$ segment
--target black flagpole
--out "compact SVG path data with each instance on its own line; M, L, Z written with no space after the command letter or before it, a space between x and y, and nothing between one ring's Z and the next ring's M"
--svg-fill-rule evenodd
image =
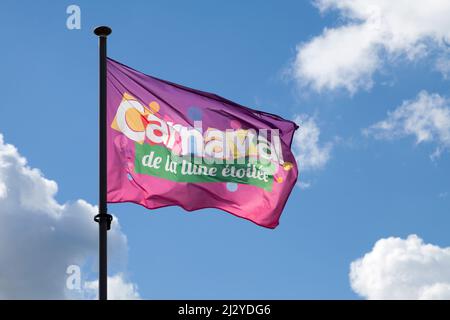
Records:
M107 53L106 47L107 41L107 37L112 31L108 26L100 26L93 31L99 38L99 126L99 211L94 220L99 223L99 300L107 300L107 232L110 228L112 216L107 213L107 171L106 167L107 155L107 97Z

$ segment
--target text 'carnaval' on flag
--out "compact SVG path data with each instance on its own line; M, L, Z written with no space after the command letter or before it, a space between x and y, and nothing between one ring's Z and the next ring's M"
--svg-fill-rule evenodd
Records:
M205 208L217 208L265 227L275 228L290 193L297 180L298 172L291 146L293 135L297 127L295 123L274 115L244 107L214 94L196 90L146 75L108 58L107 65L107 201L111 203L124 202L133 202L150 209L174 205L178 205L189 211Z

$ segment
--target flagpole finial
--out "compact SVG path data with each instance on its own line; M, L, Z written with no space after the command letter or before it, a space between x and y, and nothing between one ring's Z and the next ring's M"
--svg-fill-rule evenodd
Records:
M97 36L102 37L106 37L111 34L112 30L110 27L106 26L99 26L94 29L94 32Z

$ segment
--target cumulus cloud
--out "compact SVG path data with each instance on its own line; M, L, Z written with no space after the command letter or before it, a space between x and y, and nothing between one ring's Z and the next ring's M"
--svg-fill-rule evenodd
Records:
M111 277L108 277L108 299L113 300L135 300L140 299L137 286L135 284L125 281L122 273L119 273ZM94 280L85 283L85 289L90 293L95 295L95 299L98 299L98 280Z
M315 37L309 41L298 45L296 58L292 68L293 76L303 85L307 85L318 91L344 88L353 94L359 89L369 89L373 83L373 74L387 62L403 59L410 61L420 59L432 51L436 51L446 55L446 43L450 37L450 2L446 0L432 0L428 1L410 0L315 0L315 4L322 13L332 10L339 12L344 25L332 28L325 28L321 35ZM448 73L448 63L442 57L436 64L436 68L441 71L444 75Z
M350 270L350 281L352 289L361 296L370 299L450 299L450 247L444 248L426 243L416 235L411 235L404 239L393 237L378 240L370 252L366 253L363 257L351 263Z
M363 130L363 134L373 136L377 139L393 139L408 136L414 136L417 144L424 142L434 142L438 145L435 151L432 155L432 158L439 156L443 150L450 147L450 103L449 99L438 94L430 94L422 90L414 100L405 101L398 107L393 112L389 112L387 118Z
M436 59L435 64L435 69L441 73L444 79L448 80L450 77L450 57L447 55L442 55Z
M21 156L15 147L5 143L0 133L0 299L64 299L73 296L66 287L67 276L66 271L68 266L75 265L86 267L85 272L89 273L88 264L96 261L98 244L98 225L92 222L98 208L82 200L61 204L54 198L58 188L56 182L45 178L39 170L29 167L25 158ZM112 263L120 268L125 265L127 254L127 240L120 227L116 217L108 236ZM120 281L125 281L121 273L113 277L113 288L119 289L126 288L127 296L131 296L130 290L136 288L132 285L127 287L125 282L120 285ZM112 294L120 297L120 292Z
M320 130L314 118L303 114L296 116L294 120L300 127L296 132L294 137L293 146L300 172L315 170L323 168L330 158L330 154L332 147L332 143L329 142L325 143L320 143ZM304 182L303 187L308 188L311 184Z

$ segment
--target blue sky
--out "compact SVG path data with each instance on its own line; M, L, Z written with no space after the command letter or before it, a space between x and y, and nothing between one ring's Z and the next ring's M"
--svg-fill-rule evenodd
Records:
M111 26L113 32L108 41L109 56L142 72L195 88L213 92L245 105L294 119L299 115L311 116L320 131L319 148L330 144L329 157L319 169L303 171L300 163L300 180L311 184L308 188L295 187L276 230L269 230L217 210L209 209L188 213L175 206L151 211L132 204L109 205L110 211L118 217L123 232L128 239L128 258L126 267L113 267L112 271L125 272L128 279L138 285L140 297L150 299L280 298L293 299L337 298L342 299L360 298L350 286L349 275L351 262L369 252L378 240L392 236L405 238L412 233L439 247L450 247L448 228L450 221L450 160L446 145L437 138L418 144L413 134L385 140L361 132L383 120L405 100L414 101L422 90L447 98L449 82L435 67L435 61L445 50L430 45L429 53L419 58L404 58L404 51L389 57L388 44L378 56L380 66L361 79L365 84L352 91L344 86L314 88L313 72L305 85L305 74L292 75L292 67L298 56L298 45L306 45L322 34L324 28L338 28L346 23L337 9L322 13L309 1L225 1L75 1L2 1L0 13L0 38L4 42L0 54L2 101L0 109L0 130L6 142L15 145L31 166L40 169L46 177L58 183L57 201L63 203L83 199L92 204L97 203L97 116L98 108L97 39L92 33L93 27L102 24ZM76 3L81 9L81 30L66 29L66 7ZM444 148L440 156L429 159L438 146Z

